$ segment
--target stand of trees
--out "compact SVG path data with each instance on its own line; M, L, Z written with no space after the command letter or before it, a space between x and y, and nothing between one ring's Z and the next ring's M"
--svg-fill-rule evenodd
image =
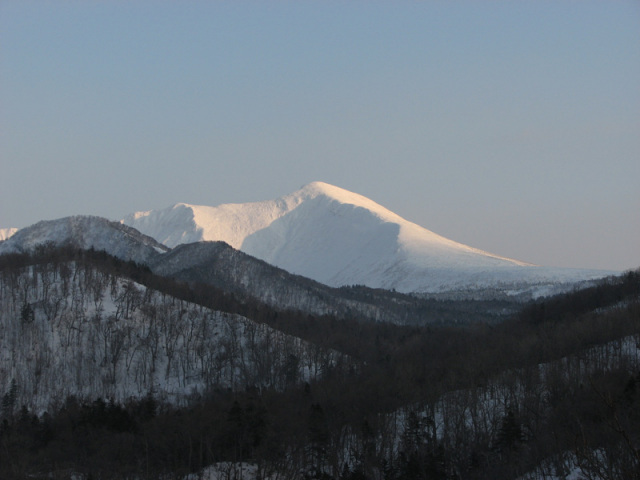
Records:
M186 298L195 297L186 285L166 282L135 265L119 263L94 253L80 254L75 260L40 262L0 268L0 392L8 390L11 383L20 387L12 391L12 403L40 411L58 408L70 394L85 398L112 398L118 402L153 391L159 400L168 400L180 404L213 388L241 389L248 385L280 389L317 377L326 368L338 368L344 356L333 350L317 346L237 314L207 308L166 292L175 292ZM147 280L165 289L161 291L137 283L133 279ZM91 255L97 255L98 262L92 261ZM108 260L107 268L101 267Z
M303 355L281 355L278 381L262 382L254 379L268 377L267 372L232 385L213 381L197 395L172 403L151 389L129 399L70 395L42 411L28 405L22 378L2 371L2 422L0 426L0 478L68 478L72 473L89 478L183 478L219 461L232 465L247 462L256 465L258 479L477 479L518 478L535 471L539 478L562 477L572 465L579 465L587 478L640 478L640 272L636 271L587 290L535 303L501 325L481 324L464 327L408 327L279 311L200 285L189 285L155 277L139 266L123 263L97 252L55 251L63 257L56 268L60 276L67 267L77 280L86 281L83 267L95 277L108 272L124 280L116 282L118 324L126 324L145 308L146 290L127 304L127 279L157 290L150 298L192 302L195 318L202 318L201 305L256 320L252 351L250 334L239 343L257 372L269 359L258 331L268 326L303 341L309 360L325 354L325 361L302 360ZM10 321L19 325L18 336L24 336L37 322L59 321L54 304L46 308L28 296L46 289L38 269L54 269L55 259L42 260L32 257L0 258L0 302L13 305ZM157 346L163 353L162 374L180 364L177 356L189 328L180 327L179 340L173 347L168 333ZM303 376L315 367L304 368L305 361L317 366L317 375ZM3 325L4 337L14 333ZM31 275L18 274L28 268Z

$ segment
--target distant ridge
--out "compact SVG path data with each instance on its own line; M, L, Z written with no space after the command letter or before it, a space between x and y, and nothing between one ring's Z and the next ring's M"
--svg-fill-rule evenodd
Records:
M203 206L180 203L168 208L130 214L121 221L171 247L185 243L204 241L224 241L233 247L290 272L333 286L361 284L376 288L394 289L404 292L435 292L473 288L501 287L559 282L571 282L602 277L612 272L541 267L490 253L450 240L405 219L362 195L322 182L313 182L290 194L273 200L252 203Z
M0 244L0 254L28 252L39 245L51 244L57 246L68 245L84 249L104 250L108 253L124 260L131 260L142 263L147 263L160 254L170 250L166 246L130 227L101 217L91 216L72 216L55 220L43 221L19 230L8 239Z

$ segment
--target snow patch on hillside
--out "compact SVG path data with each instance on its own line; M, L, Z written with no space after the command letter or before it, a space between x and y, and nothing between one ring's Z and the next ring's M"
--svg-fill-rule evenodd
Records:
M16 228L0 228L0 241L6 240L9 238L19 230Z

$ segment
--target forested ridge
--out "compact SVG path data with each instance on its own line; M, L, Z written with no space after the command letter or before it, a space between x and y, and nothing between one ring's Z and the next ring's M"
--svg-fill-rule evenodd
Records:
M10 320L27 330L38 315L44 323L45 303L29 302L28 287L20 278L40 278L32 272L69 270L69 285L73 285L72 273L83 272L82 281L104 275L119 279L118 289L131 281L156 293L147 298L171 298L218 312L240 316L302 341L291 355L261 361L274 366L273 374L245 375L242 382L231 385L214 378L195 394L176 402L149 389L125 399L71 395L44 408L32 408L23 400L25 385L4 371L0 436L0 478L67 478L72 473L99 478L181 478L217 462L248 462L256 465L262 478L418 479L517 478L538 468L541 475L558 475L573 461L594 478L637 478L640 473L640 374L638 358L640 339L640 271L634 271L584 290L532 303L504 322L459 322L462 326L407 326L278 310L246 297L241 298L213 286L181 282L151 274L148 268L94 251L42 248L30 254L0 256L0 273L4 279L0 301L21 306ZM304 350L323 357L314 376L302 367ZM123 310L118 326L135 319ZM134 308L144 310L146 290ZM197 307L182 309L198 318ZM60 321L53 310L49 322Z

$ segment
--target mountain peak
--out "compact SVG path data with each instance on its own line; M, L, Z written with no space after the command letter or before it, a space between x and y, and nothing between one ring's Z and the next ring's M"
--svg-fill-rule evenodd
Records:
M423 291L431 289L434 283L457 282L461 271L472 269L478 277L479 270L523 266L527 264L481 251L442 237L397 215L367 197L321 181L314 181L289 194L273 200L240 204L225 204L213 207L180 203L166 209L132 214L121 221L171 247L181 244L202 241L223 241L235 248L288 271L334 286L357 284L408 291Z
M305 185L297 192L298 194L312 196L323 195L338 198L356 194L353 193L345 189L320 181L314 181Z
M314 181L304 186L299 190L289 196L302 199L300 200L313 199L321 196L336 202L347 205L364 208L385 221L396 222L406 222L406 220L374 201L364 196L334 185L319 181Z

